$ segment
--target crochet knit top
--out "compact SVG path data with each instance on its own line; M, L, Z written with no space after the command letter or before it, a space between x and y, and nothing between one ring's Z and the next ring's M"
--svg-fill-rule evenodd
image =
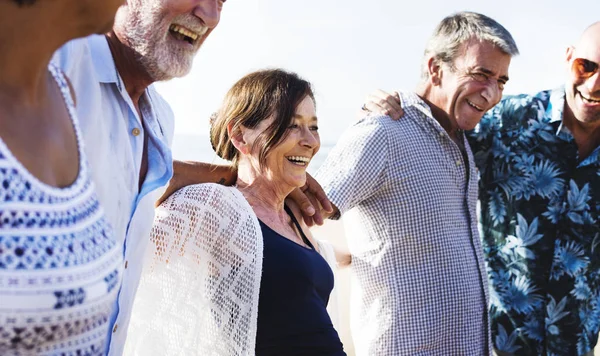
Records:
M12 154L0 138L0 355L100 355L105 354L109 332L109 324L117 294L122 262L122 249L117 243L95 193L94 185L90 178L72 98L66 81L58 69L50 65L49 69L59 86L72 120L77 138L80 161L78 176L73 184L65 188L52 187L35 178Z

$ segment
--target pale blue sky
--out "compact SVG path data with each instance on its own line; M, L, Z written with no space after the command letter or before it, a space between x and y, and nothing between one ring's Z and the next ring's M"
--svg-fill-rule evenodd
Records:
M377 88L392 90L398 89L413 90L419 78L419 68L425 43L437 23L448 14L463 10L477 11L496 19L512 33L522 54L513 60L509 71L511 79L504 94L533 92L562 85L565 69L563 60L565 47L574 42L586 26L600 19L600 0L567 1L563 0L536 1L524 0L483 1L375 0L228 0L224 7L221 22L204 45L196 59L192 71L187 77L159 84L158 88L172 106L176 116L176 134L206 135L208 131L208 118L218 107L225 93L234 82L248 72L267 67L281 67L295 72L312 82L317 96L317 113L320 123L322 142L335 142L341 133L356 117L356 113L367 94ZM200 145L210 150L207 141Z

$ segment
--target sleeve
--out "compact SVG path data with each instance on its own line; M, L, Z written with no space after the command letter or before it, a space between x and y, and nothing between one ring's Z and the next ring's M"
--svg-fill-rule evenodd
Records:
M346 212L377 193L385 183L388 157L388 147L385 126L380 122L386 118L367 116L348 129L342 136L316 174L316 178L323 188L331 202L336 206L341 214Z
M259 288L262 264L262 237L256 217L243 197L231 193L234 188L222 187L212 183L184 187L167 199L157 210L151 237L151 242L134 305L124 355L237 355L252 354L255 346Z

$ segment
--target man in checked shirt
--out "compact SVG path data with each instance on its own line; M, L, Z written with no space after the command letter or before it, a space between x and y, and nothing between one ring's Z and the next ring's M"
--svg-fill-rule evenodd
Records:
M591 356L597 343L600 329L600 217L600 98L600 21L586 28L576 44L566 49L564 61L567 74L564 86L530 95L524 94L504 97L498 105L487 113L475 129L467 133L480 172L479 189L481 231L490 287L490 319L495 352L500 356L576 355ZM399 104L392 95L380 91L371 96L366 106L374 111L388 110L390 118L398 119L401 115Z
M353 257L353 292L351 300L351 327L357 356L388 355L490 355L492 350L487 310L488 292L485 267L476 221L477 176L474 158L464 133L477 125L485 113L500 101L507 80L511 57L519 53L511 34L493 19L477 13L461 12L445 18L438 26L427 44L422 66L422 81L415 91L399 93L405 116L396 122L384 115L367 115L346 131L316 176L339 214L344 214L349 247Z

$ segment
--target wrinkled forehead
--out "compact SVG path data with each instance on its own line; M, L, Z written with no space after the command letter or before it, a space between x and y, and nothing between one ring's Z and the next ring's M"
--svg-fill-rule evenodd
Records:
M480 68L484 68L498 75L507 75L511 59L512 56L504 51L493 43L489 41L481 41L474 39L463 42L463 43L459 49L459 54L455 60L455 64L462 62L463 66L471 69Z

